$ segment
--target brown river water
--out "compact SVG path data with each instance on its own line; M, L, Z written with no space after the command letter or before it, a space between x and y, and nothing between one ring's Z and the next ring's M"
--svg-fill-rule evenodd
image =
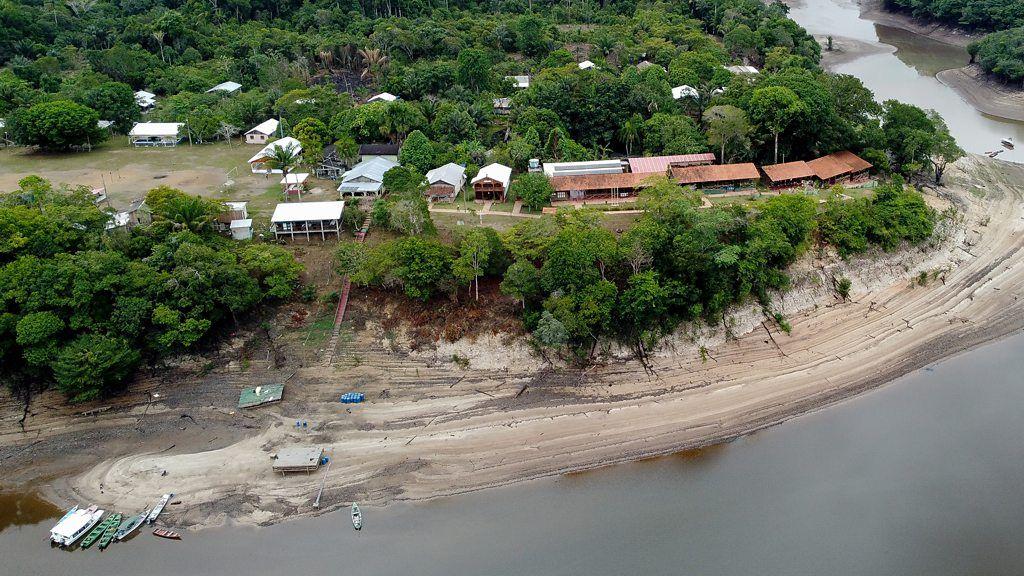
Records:
M909 375L883 388L830 408L712 449L420 503L364 509L365 528L355 533L345 512L257 529L228 527L185 534L181 543L154 538L147 530L106 550L60 551L48 547L47 530L61 511L29 494L0 494L0 575L253 575L290 573L396 575L752 575L1018 575L1024 565L1024 489L1024 335L1013 336ZM836 71L858 75L881 99L897 98L941 111L964 148L983 152L1007 134L1024 143L1021 125L982 116L934 79L935 72L963 61L963 51L896 29L879 27L859 19L856 8L829 0L810 0L791 15L810 30L895 45L897 53L870 55L838 66Z

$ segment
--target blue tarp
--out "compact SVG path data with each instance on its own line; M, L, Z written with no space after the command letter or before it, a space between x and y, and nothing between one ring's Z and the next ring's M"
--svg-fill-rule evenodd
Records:
M342 395L340 399L340 403L358 403L363 402L364 398L364 393L350 392Z

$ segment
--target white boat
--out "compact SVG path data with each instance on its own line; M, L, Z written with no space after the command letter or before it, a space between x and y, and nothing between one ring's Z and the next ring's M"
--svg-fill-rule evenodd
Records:
M1013 148L1014 146L1014 142L1012 137L1006 137L1001 140L1001 144L1009 148Z
M361 530L363 524L361 511L356 503L353 503L351 509L351 514L353 527L357 530Z
M146 520L148 524L153 524L174 495L173 493L169 493L163 495L158 503L150 512Z
M50 538L52 542L63 547L69 547L83 537L101 520L105 512L94 505L86 509L72 509L50 530Z

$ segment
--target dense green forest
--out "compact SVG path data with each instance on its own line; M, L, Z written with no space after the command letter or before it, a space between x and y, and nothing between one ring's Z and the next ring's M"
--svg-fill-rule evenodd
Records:
M885 7L891 10L907 12L918 18L933 19L951 25L982 30L1001 30L1024 25L1024 0L884 0Z
M285 132L302 140L311 164L325 145L335 143L348 152L358 143L386 140L399 141L418 129L431 143L430 163L461 162L473 167L494 160L522 169L531 156L547 160L590 159L625 153L653 154L719 151L724 161L798 159L850 148L882 168L910 170L928 168L929 147L886 139L884 111L856 78L826 74L818 66L820 49L816 41L786 16L786 6L750 0L696 0L689 3L457 4L393 3L364 5L311 2L293 4L133 2L116 5L98 0L61 4L6 2L0 5L6 25L0 35L0 112L16 142L50 150L98 142L94 119L114 120L116 131L124 132L141 117L131 92L143 88L158 94L158 105L146 119L187 122L190 137L197 142L226 139L274 115L283 119ZM206 93L207 88L227 79L242 83L241 94ZM738 63L757 65L763 72L754 78L729 73L723 66ZM387 90L402 100L360 105L368 95ZM509 115L496 113L492 101L499 96L513 97ZM505 76L532 75L530 88L517 91ZM698 96L673 100L672 86L693 86ZM588 58L597 68L581 71L575 65Z
M154 224L127 232L105 232L111 214L96 207L89 189L60 189L37 177L25 177L17 190L0 196L0 378L21 391L51 381L75 403L115 392L143 360L151 362L172 354L193 350L235 325L241 315L266 302L291 297L302 269L289 251L275 245L233 243L210 231L210 222L222 209L221 205L168 188L151 190L146 202L154 208Z
M538 346L587 358L601 337L612 337L634 347L641 354L681 321L698 319L719 325L728 306L752 297L764 304L766 313L786 328L785 319L771 311L769 293L789 287L785 269L803 252L813 246L832 246L845 256L875 247L893 249L903 242L917 243L931 237L936 217L921 195L898 178L878 188L873 198L854 201L840 200L841 187L819 212L816 198L794 193L772 197L751 207L740 206L699 208L699 196L663 178L643 193L645 212L632 228L619 236L602 227L600 212L577 210L522 222L501 236L491 228L472 228L452 247L429 235L405 236L370 248L349 242L338 247L339 268L357 283L401 290L410 298L427 300L440 294L473 299L480 277L500 278L502 293L521 302L524 322ZM840 280L833 288L845 298L850 285Z
M970 45L968 49L973 59L988 72L1008 82L1024 82L1024 26L1013 29L995 32Z

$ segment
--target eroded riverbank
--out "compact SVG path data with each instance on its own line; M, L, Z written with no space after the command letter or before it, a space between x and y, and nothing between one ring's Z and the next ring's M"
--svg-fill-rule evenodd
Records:
M777 303L792 325L791 335L740 310L730 320L736 339L725 339L723 331L672 340L654 357L651 372L634 362L610 364L582 372L532 370L519 358L503 369L465 371L427 356L380 351L378 334L363 334L345 350L363 360L335 367L307 366L294 371L285 403L249 414L234 414L211 395L171 395L147 406L145 434L115 425L138 420L141 408L91 424L92 435L106 428L126 436L120 456L104 458L79 475L42 486L52 499L96 503L129 510L148 504L154 494L173 491L181 495L182 505L169 511L175 525L199 527L225 523L264 524L339 508L354 500L376 504L427 499L719 443L783 421L885 383L920 366L1020 329L1024 323L1018 288L1024 280L1024 193L1017 184L1024 178L1024 167L972 158L950 171L951 186L932 202L956 206L960 219L935 248L836 265L810 258L794 271L795 288ZM40 430L30 420L28 437L1 435L0 458L24 475L52 473L45 463L62 452L47 450L77 436L58 427ZM325 446L333 460L321 511L310 508L321 474L281 477L270 472L270 455L282 446L313 443ZM839 272L854 279L855 300L843 303L830 296L829 277ZM347 410L336 402L338 392L356 385L372 401ZM922 270L930 276L925 287L912 281ZM310 422L309 429L295 429L296 418ZM137 437L145 446L133 450L128 439ZM697 351L703 345L709 351L705 361ZM90 453L103 453L103 445L93 446Z

